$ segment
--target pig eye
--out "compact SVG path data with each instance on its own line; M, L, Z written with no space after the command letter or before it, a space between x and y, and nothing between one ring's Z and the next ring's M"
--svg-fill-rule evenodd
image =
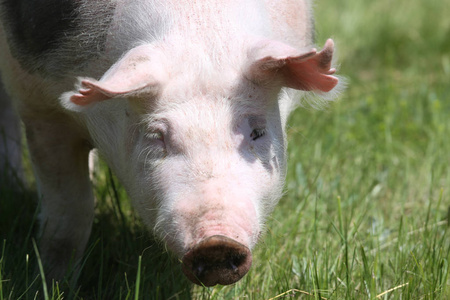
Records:
M156 132L150 132L145 135L147 139L152 140L157 140L163 142L164 142L164 138L162 132L158 131L154 131Z
M265 135L266 133L266 129L264 128L255 128L257 129L253 129L252 133L250 134L250 138L252 138L252 140L256 140L261 137Z

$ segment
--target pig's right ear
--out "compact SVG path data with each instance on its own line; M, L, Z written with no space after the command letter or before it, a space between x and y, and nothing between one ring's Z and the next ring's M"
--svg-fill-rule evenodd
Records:
M94 103L110 99L137 96L155 95L158 91L164 72L160 64L155 62L157 54L147 45L143 45L132 49L121 59L109 69L99 81L88 78L79 78L80 82L79 87L77 92L70 92L64 93L61 97L62 104L69 110L80 111Z

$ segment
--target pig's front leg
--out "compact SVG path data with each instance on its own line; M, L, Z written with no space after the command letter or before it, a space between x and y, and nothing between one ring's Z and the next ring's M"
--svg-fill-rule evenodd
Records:
M48 280L63 278L67 271L76 269L76 265L83 253L89 237L94 213L94 199L89 179L88 166L88 156L90 149L90 145L84 138L75 124L67 123L68 116L54 116L44 120L40 119L24 120L26 131L27 139L38 184L38 190L41 201L41 210L40 219L41 223L40 252Z

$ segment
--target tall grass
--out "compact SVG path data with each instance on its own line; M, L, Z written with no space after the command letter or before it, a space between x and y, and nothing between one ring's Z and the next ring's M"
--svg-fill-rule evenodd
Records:
M88 299L311 299L450 299L449 274L450 240L448 224L450 197L450 14L450 6L443 1L433 0L325 1L316 1L317 41L320 46L330 35L336 40L339 52L340 74L347 76L348 86L341 100L320 111L309 108L297 110L290 119L289 136L289 167L285 195L268 221L266 234L254 254L254 264L248 275L234 286L205 288L191 286L181 274L179 262L167 252L163 246L151 238L129 206L125 193L107 170L97 174L95 190L98 201L94 227L77 288L73 290L67 282L48 287L49 298L57 299L70 297ZM0 299L33 299L43 293L42 282L36 272L36 255L33 249L37 209L33 192L14 193L0 188Z

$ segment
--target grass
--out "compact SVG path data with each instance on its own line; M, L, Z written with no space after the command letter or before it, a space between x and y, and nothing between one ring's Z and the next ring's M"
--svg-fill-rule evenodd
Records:
M116 299L408 299L450 299L449 273L450 245L449 226L450 166L450 6L438 0L356 1L318 1L315 6L319 46L331 35L335 40L339 49L340 74L347 76L348 86L341 100L320 111L308 108L297 110L290 119L289 138L289 166L285 195L268 221L266 234L254 254L254 264L249 274L233 286L208 288L194 287L183 277L178 261L167 252L163 246L151 238L129 206L126 195L114 178L107 171L99 173L95 190L98 199L95 223L77 290L71 290L66 282L48 287L49 298ZM18 196L4 189L0 189L0 299L33 299L43 296L42 280L36 274L36 254L33 248L37 210L34 193L25 191Z

